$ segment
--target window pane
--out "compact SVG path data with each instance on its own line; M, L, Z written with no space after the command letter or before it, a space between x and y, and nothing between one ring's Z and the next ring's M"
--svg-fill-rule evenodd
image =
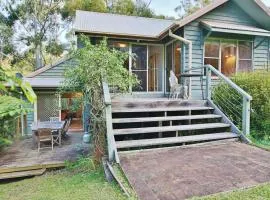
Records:
M251 72L252 70L252 61L250 60L240 60L239 63L239 67L238 71L241 72Z
M212 65L214 67L218 70L219 66L218 68L219 64L219 59L215 59L205 58L204 63L205 65L208 64Z
M147 66L147 46L143 45L132 45L132 52L133 56L132 63L132 69L137 70L146 70Z
M239 59L252 59L252 44L251 42L243 41L239 41Z
M137 86L133 88L133 91L146 91L147 89L146 90L147 86L147 71L133 71L134 74L138 76L137 77L140 82L141 83Z
M123 52L127 52L129 51L129 47L128 43L115 41L109 41L108 43L110 47L114 48Z
M222 46L222 50L221 55L222 53L221 62L221 70L224 75L229 76L235 73L236 71L236 44L230 43L223 43Z
M174 54L174 69L173 69L176 76L179 77L181 69L180 70L181 66L181 43L178 41L174 43L174 50L173 48Z
M110 40L109 42L108 40L108 45L110 48L114 48L120 51L125 52L129 52L129 44L127 43L116 41L114 41ZM124 66L128 71L129 69L129 59L128 57L125 61Z
M149 46L149 51L148 56L149 54L148 62L149 60L148 69L148 91L162 91L163 83L163 47L157 46Z
M205 57L214 57L218 58L219 56L219 42L207 42L205 45Z

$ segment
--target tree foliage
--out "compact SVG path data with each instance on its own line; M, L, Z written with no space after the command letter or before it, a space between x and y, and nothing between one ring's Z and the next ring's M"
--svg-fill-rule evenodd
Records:
M182 18L191 14L192 14L203 7L204 7L210 4L213 0L180 0L180 4L175 8L175 11L178 12L179 16L180 17Z
M9 143L7 139L13 138L15 132L16 122L17 117L30 111L29 104L21 99L20 100L20 96L26 97L30 103L34 103L36 100L36 96L29 83L17 78L12 74L4 70L0 65L0 149L8 143ZM5 85L8 84L8 87Z
M72 54L73 60L74 58L78 65L68 68L65 74L65 80L63 84L62 90L66 91L66 90L70 91L81 92L85 98L84 105L90 105L91 109L90 110L89 129L93 137L93 141L95 148L95 154L98 159L103 155L105 150L104 140L105 136L105 122L103 110L104 108L102 82L107 81L110 86L124 92L128 91L130 87L137 84L138 82L135 76L130 73L124 66L125 61L128 59L129 54L108 47L106 40L101 41L100 44L92 45L87 37L83 36L81 39L85 47L77 50Z
M32 59L35 59L35 65L37 68L42 67L45 63L44 53L44 49L61 35L61 27L60 14L61 4L64 2L60 0L16 0L18 1L10 0L5 0L0 3L2 12L6 14L1 16L1 23L13 30L9 38L12 38L12 42L8 42L13 45L17 47L12 49L18 52L13 52L13 57L17 53L21 53L22 49L29 51L29 50L33 49L35 53L35 57ZM4 35L5 31L0 30L0 36ZM55 53L52 50L51 54Z
M135 0L137 1L131 0L66 0L65 3L64 7L62 10L62 16L64 19L73 17L75 15L75 11L77 10L81 10L99 12L106 12L119 14L136 16L149 17L154 17L161 18L161 16L157 16L152 9L149 8L150 3L148 3L143 0Z
M106 5L104 0L65 0L65 3L63 8L61 11L62 16L64 19L71 18L75 16L75 11L77 10L81 10L99 12L106 12L107 10Z

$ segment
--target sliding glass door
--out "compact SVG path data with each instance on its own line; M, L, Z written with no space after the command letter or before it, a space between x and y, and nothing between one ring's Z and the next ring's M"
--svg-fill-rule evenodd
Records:
M150 45L144 45L132 44L132 52L133 56L131 69L132 73L136 74L140 82L139 86L133 88L133 91L136 92L140 91L141 92L162 92L163 90L163 72L164 68L163 55L163 47L158 45L154 46Z
M148 53L147 46L145 45L132 45L132 53L133 55L131 71L136 75L140 82L140 85L136 87L133 88L133 91L147 91L148 74L147 65L147 57Z
M132 88L132 92L160 92L164 91L164 50L163 45L156 45L138 44L109 40L109 46L118 50L125 52L129 52L130 58L125 62L124 67L131 72L136 75L140 83L138 86Z
M153 92L159 92L163 91L163 71L164 67L163 56L163 47L161 46L149 46L148 49L148 91Z

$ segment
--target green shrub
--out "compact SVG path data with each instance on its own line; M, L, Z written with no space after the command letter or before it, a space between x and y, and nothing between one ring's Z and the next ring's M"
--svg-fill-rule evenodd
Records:
M240 73L231 78L233 82L234 82L253 97L251 104L251 135L255 138L262 140L270 140L270 72L255 72L251 73ZM219 84L221 85L216 86L213 94L213 101L225 109L223 109L229 116L238 126L241 130L241 122L239 122L239 117L231 116L230 117L230 113L238 113L240 116L242 112L242 97L235 93L233 89L225 91L228 86L223 84Z

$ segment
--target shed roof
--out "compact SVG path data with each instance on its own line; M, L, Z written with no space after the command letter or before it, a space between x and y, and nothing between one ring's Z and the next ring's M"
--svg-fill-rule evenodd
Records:
M165 32L176 25L174 20L170 20L147 18L143 17L131 16L120 15L116 14L91 12L78 10L76 12L76 16L74 24L75 32L94 33L98 34L115 35L121 35L137 37L148 38L158 38Z
M233 33L249 35L266 36L270 37L270 31L263 29L251 26L235 24L227 23L222 22L222 23L215 21L201 21L201 23L205 28L210 30L211 31L216 32Z

